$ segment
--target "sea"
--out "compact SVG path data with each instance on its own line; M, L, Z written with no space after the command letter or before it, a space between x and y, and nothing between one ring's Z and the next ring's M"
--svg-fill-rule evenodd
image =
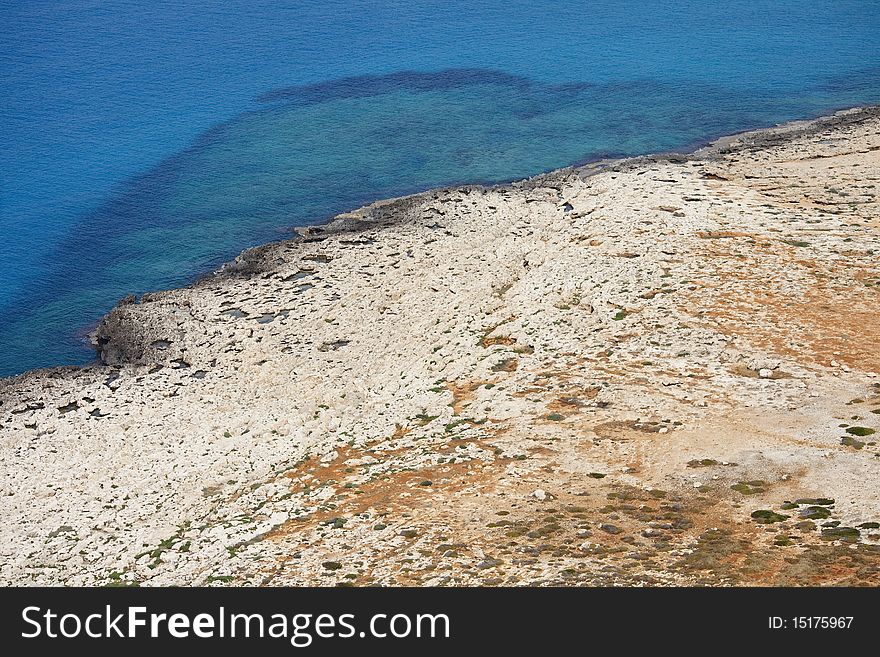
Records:
M18 374L31 368L88 363L95 358L86 334L121 297L188 284L251 246L292 236L291 227L315 224L374 200L452 184L503 182L598 158L690 149L721 135L880 101L880 2L873 0L469 0L298 0L57 0L2 0L0 14L0 377Z

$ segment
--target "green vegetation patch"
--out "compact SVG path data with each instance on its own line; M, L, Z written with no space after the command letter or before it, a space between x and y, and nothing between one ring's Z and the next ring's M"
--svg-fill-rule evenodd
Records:
M852 447L858 450L862 449L865 445L865 443L856 439L851 436L846 436L841 439L841 445Z
M799 513L802 518L814 520L819 519L825 519L830 517L831 513L829 509L823 506L810 506L799 511Z
M688 462L687 465L690 468L710 467L713 466L720 465L720 463L713 459L695 459Z
M439 415L429 415L424 412L415 416L414 419L421 425L419 426L424 426L428 424L439 417Z
M800 498L795 501L796 504L801 505L809 505L830 506L835 504L835 500L830 498Z
M771 524L788 520L789 516L777 513L771 510L757 510L751 513L751 517L759 524Z
M733 490L739 492L744 495L752 495L766 492L766 482L759 480L751 480L753 481L740 482L730 487Z
M860 536L860 532L858 529L851 527L842 527L838 526L821 530L821 537L826 540L839 540L852 542L858 540Z
M875 434L876 430L872 428L856 426L854 426L846 429L845 431L851 435L861 437L869 436Z

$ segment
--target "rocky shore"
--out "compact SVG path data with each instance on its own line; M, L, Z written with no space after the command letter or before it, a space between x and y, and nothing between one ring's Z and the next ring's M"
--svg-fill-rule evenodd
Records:
M459 187L373 204L291 240L247 251L220 272L189 287L126 300L107 315L94 334L102 364L32 372L0 382L0 579L6 585L769 585L880 584L880 187L880 109L866 108L721 140L695 153L594 163L499 187Z

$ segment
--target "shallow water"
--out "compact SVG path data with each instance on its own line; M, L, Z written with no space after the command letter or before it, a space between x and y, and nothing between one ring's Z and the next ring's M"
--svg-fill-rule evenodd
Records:
M372 200L454 183L506 181L595 157L687 148L717 135L880 100L880 3L833 1L804 2L745 0L720 4L681 0L598 1L433 3L301 2L282 7L273 2L103 3L5 3L0 10L3 102L0 106L0 311L0 376L39 366L87 362L92 356L82 332L123 295L184 284L251 245L288 236L290 226L314 223Z

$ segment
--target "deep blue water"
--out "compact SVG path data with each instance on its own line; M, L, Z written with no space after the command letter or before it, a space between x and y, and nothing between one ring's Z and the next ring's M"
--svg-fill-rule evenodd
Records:
M298 1L55 2L5 0L0 12L0 377L34 367L87 362L93 357L83 331L124 295L185 284L251 245L288 236L290 226L314 223L371 200L457 182L504 181L608 154L633 154L685 148L720 134L823 113L845 106L880 102L880 2L865 0L619 0L467 2Z

